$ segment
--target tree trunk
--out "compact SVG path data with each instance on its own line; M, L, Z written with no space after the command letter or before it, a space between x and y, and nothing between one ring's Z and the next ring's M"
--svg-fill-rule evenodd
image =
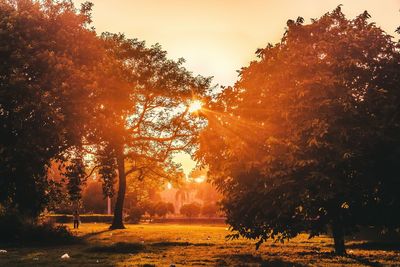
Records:
M345 243L344 236L345 238L344 231L342 224L339 222L334 222L332 225L332 232L334 240L334 245L335 253L338 255L344 255L346 254Z
M118 148L116 159L117 157L118 177L119 185L117 199L115 204L113 221L111 227L110 225L110 229L125 229L125 227L123 221L123 211L124 203L126 188L126 179L123 150Z

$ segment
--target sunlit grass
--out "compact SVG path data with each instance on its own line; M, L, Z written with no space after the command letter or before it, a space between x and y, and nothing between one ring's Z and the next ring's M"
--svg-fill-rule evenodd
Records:
M110 231L107 224L90 224L83 224L79 230L72 230L75 234L85 239L84 243L73 245L45 247L7 247L8 253L0 255L0 266L169 266L173 263L177 266L318 266L341 266L345 264L349 266L395 266L400 260L398 251L387 251L374 249L366 250L355 247L348 249L349 257L338 257L331 254L332 248L332 240L327 237L320 237L309 240L306 235L302 235L286 244L272 243L265 244L257 252L253 242L244 239L228 241L224 238L229 232L225 225L179 225L157 224L127 225L127 229ZM65 261L60 258L64 253L68 253L71 258Z

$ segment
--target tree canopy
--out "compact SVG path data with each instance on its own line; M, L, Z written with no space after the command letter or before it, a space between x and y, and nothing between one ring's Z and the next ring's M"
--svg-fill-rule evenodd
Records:
M76 10L71 2L63 1L58 2L48 1L17 1L1 0L0 6L0 87L0 203L5 206L17 208L20 212L36 216L44 207L48 199L49 185L46 177L51 159L61 158L64 151L74 146L79 146L83 135L85 122L91 119L91 114L95 105L93 92L98 73L97 71L103 58L103 52L95 32L88 28L90 21L90 4L83 4L81 10Z
M209 166L209 173L218 187L224 194L223 205L235 237L242 236L258 240L258 246L267 239L284 240L289 239L306 230L312 236L333 231L336 252L344 253L344 235L352 232L362 225L389 227L398 226L400 222L398 214L400 181L395 166L399 164L399 69L399 44L373 23L369 22L369 14L365 12L354 19L346 19L339 7L306 25L302 18L287 21L287 29L280 43L257 50L258 59L240 71L240 77L235 86L227 88L210 104L210 110L203 111L209 122L207 129L201 135L198 157Z
M180 151L190 151L195 145L196 135L201 128L200 119L190 114L189 109L189 103L192 98L204 95L209 87L210 79L199 76L195 77L182 66L183 60L174 61L167 58L166 53L158 44L147 48L144 42L133 39L128 39L123 35L119 34L103 33L102 39L109 54L114 60L105 84L106 92L104 99L98 102L98 109L94 116L91 126L92 132L87 138L89 145L96 145L98 152L107 147L109 150L108 155L116 165L118 172L118 192L112 228L123 228L122 216L124 197L126 190L126 176L133 175L140 179L144 177L158 175L161 179L167 172L176 173L178 166L172 162L173 153Z

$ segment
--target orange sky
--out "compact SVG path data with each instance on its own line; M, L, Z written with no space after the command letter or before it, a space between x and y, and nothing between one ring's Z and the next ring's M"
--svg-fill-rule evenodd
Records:
M223 85L230 85L235 82L237 75L236 71L253 59L255 50L260 47L264 47L268 42L276 43L283 34L286 21L302 15L308 23L310 18L316 18L342 4L344 13L349 17L354 17L367 9L372 16L372 20L389 33L394 35L394 31L400 24L400 0L295 0L127 0L90 0L94 3L93 18L93 23L98 32L108 31L125 33L127 37L146 40L149 45L159 42L172 58L184 57L186 61L186 67L195 73L207 76L214 76L214 82ZM190 172L193 164L187 156L180 155L177 160L183 163L186 173ZM77 5L85 1L74 0Z
M400 25L400 0L316 0L312 1L290 0L127 0L91 0L94 4L94 25L98 31L124 32L129 37L136 37L142 40L146 40L149 45L159 42L172 58L184 57L187 61L186 66L195 73L215 77L214 82L223 85L232 84L236 79L236 70L246 65L254 56L254 52L258 47L263 47L269 42L277 42L282 35L287 20L301 15L306 19L319 17L324 13L333 9L339 4L343 4L343 10L348 17L353 17L365 10L369 11L374 21L392 35L396 27ZM82 0L73 1L79 4Z

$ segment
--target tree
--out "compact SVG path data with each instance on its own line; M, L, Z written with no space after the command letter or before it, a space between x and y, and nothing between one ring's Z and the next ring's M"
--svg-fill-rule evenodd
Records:
M106 33L102 37L106 48L112 59L104 69L107 79L98 85L104 88L104 98L98 102L97 112L92 121L91 128L92 132L86 138L89 145L97 145L97 151L101 151L105 147L109 147L109 157L114 159L118 172L118 192L114 212L114 219L110 229L124 228L122 215L126 190L126 178L130 175L140 179L151 174L161 177L167 172L175 172L178 167L172 161L172 154L181 150L190 151L195 145L195 137L201 126L199 119L191 115L188 111L188 102L195 96L203 96L209 87L210 79L201 77L193 77L191 73L182 67L183 60L174 61L167 59L165 51L158 45L147 48L144 43L134 39L128 39L121 35Z
M106 213L107 211L107 201L104 197L103 187L104 183L98 179L88 179L88 180L82 191L82 206L85 213L99 213L97 214Z
M197 217L200 215L201 211L201 205L195 202L192 203L188 204L186 204L182 205L180 209L180 213L190 218Z
M0 202L2 206L17 209L26 216L35 217L44 209L49 200L49 182L47 178L47 171L53 159L63 160L62 154L69 148L81 145L85 122L91 119L91 112L95 105L97 72L105 55L95 32L89 28L91 4L84 4L78 12L70 1L62 1L0 0L0 7L0 90L0 170Z
M216 203L210 203L212 202L208 203L207 203L202 206L201 214L208 217L215 217L217 214L219 210L219 209Z
M209 124L199 139L201 143L198 157L209 166L209 174L220 191L224 193L223 205L229 223L234 231L233 238L241 236L258 240L257 247L268 239L283 241L294 237L303 231L310 232L310 237L331 231L333 235L336 253L345 254L344 236L363 225L386 227L398 226L400 222L398 214L400 181L393 167L399 163L399 104L399 49L390 36L372 23L367 22L370 15L366 12L351 20L347 19L339 8L304 26L302 18L288 21L286 31L280 43L256 51L259 59L241 70L239 80L234 87L227 88L210 104L212 112L205 110L203 114L208 120Z
M139 222L141 217L144 213L148 213L153 218L155 215L163 217L169 213L173 213L174 211L173 204L171 209L170 203L166 203L161 201L160 193L163 189L166 183L169 182L177 183L181 180L183 180L183 173L165 173L165 170L161 169L156 169L157 175L153 173L148 173L142 180L134 176L129 176L127 180L127 191L125 203L125 209L127 209L129 214L129 220Z
M171 203L169 203L161 201L155 204L155 213L160 217L164 217L168 214L170 213L174 213L175 210L173 204Z
M128 219L130 223L138 224L140 221L143 215L145 214L146 210L141 206L135 206L128 209Z
M81 199L82 185L86 183L87 178L84 161L82 155L76 155L71 161L69 165L66 166L66 170L63 174L67 179L67 187L70 199L73 204L74 202L74 209L77 209L79 206L79 202Z

